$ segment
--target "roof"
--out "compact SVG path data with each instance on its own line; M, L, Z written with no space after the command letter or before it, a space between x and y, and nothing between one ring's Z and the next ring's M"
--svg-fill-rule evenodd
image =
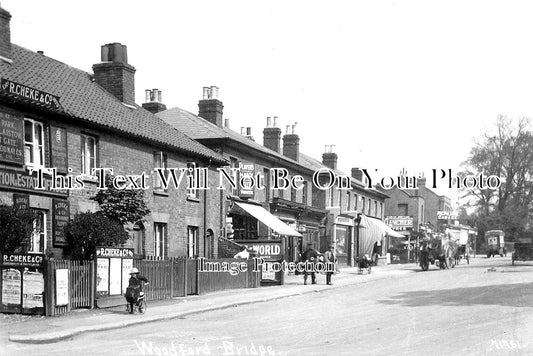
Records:
M282 160L290 164L309 169L305 164L293 160L275 151L265 147L258 143L226 127L219 127L203 118L189 112L178 107L176 107L157 113L156 115L174 127L183 132L192 138L198 140L221 139L227 139L274 157Z
M93 81L92 75L88 73L43 55L13 44L12 49L12 57L13 63L9 64L0 60L0 77L54 95L59 96L62 109L54 111L69 118L82 120L92 124L164 146L195 156L213 160L219 163L226 163L223 157L187 136L140 106L129 107L125 105L117 98ZM8 95L0 90L0 97L8 97L12 100L24 103L31 103L14 96Z
M304 154L300 153L300 163L306 165L316 171L320 169L331 169L323 164L317 160ZM356 186L362 190L381 196L381 197L388 198L388 195L385 193L373 188L370 189L366 187L358 180L352 177L350 177L351 182L352 186ZM338 170L333 170L335 174L345 176L347 175L343 172Z

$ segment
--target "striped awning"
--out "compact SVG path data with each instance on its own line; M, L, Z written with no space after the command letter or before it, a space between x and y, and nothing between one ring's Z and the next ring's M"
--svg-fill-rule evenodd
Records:
M241 208L246 212L281 235L290 236L302 237L302 235L284 223L261 206L247 203L239 202L235 202L236 205Z

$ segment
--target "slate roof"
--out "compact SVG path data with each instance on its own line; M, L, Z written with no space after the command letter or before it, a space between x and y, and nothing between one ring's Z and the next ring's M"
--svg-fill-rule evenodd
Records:
M275 157L295 166L311 169L301 162L297 162L277 152L265 147L258 143L253 141L246 137L226 127L219 127L212 123L200 117L180 108L176 107L157 113L156 115L174 127L183 132L192 138L198 140L221 139L228 139L268 155Z
M130 136L188 154L194 157L200 157L220 163L226 163L222 156L199 143L174 128L140 106L128 107L107 91L93 81L92 75L46 56L12 44L12 65L0 60L0 77L58 96L63 109L56 112L69 117L81 120ZM9 97L14 101L30 103L29 101L10 95L0 90L0 97Z
M322 168L329 168L317 160L304 154L300 153L300 163L305 165L316 171ZM362 190L368 191L370 193L376 194L381 196L385 198L389 198L387 194L376 189L375 188L369 189L361 182L350 176L351 184L356 186ZM337 175L341 175L345 176L348 175L339 170L333 170Z

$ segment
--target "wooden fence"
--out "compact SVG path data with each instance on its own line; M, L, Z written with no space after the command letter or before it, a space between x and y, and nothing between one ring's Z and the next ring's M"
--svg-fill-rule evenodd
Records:
M50 260L46 262L45 275L45 315L50 316L64 314L72 309L83 308L94 308L95 294L95 266L94 261L80 260ZM67 305L58 306L56 299L56 269L68 269L68 288L69 300Z
M195 294L201 294L229 289L242 288L255 288L260 286L260 272L253 271L253 260L225 259L196 259L176 258L164 259L151 258L143 260L134 260L133 264L151 283L145 290L147 300L155 300L170 299ZM96 272L95 261L63 260L50 260L46 262L45 275L45 315L50 316L59 315L78 308L94 308L96 293ZM57 306L56 298L56 272L59 268L68 270L68 305ZM245 266L244 270L231 274L228 269L238 265Z

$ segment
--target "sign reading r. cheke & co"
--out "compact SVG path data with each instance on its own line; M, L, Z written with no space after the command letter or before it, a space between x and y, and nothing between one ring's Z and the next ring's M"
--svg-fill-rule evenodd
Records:
M23 85L6 79L2 78L0 83L0 87L2 91L44 105L52 109L58 110L62 110L59 97L40 90Z
M3 254L2 257L1 264L4 266L14 266L35 267L41 267L43 264L43 255L37 254Z

